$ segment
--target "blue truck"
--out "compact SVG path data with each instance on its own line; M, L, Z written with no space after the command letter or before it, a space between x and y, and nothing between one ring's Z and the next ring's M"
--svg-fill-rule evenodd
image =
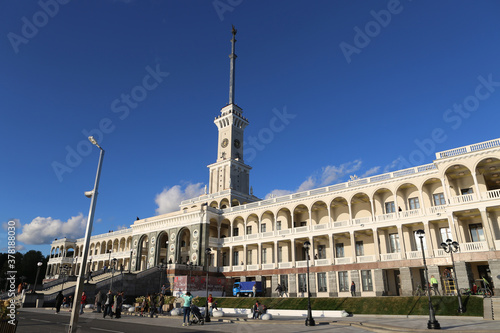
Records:
M262 295L262 283L259 281L249 281L245 282L235 282L233 286L233 296L239 297L244 296L249 296L249 297L253 296L253 290L254 284L256 287L256 296Z

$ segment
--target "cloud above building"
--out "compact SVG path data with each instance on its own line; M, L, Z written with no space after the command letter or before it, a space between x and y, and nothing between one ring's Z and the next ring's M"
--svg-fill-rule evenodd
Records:
M202 183L190 184L189 182L184 188L180 185L176 185L171 187L165 187L162 192L156 195L155 200L158 207L155 212L160 215L180 210L179 207L181 201L197 197L204 194L204 184Z
M22 232L18 235L17 240L26 244L33 245L49 244L56 238L62 238L66 237L72 239L84 237L87 221L87 217L80 213L78 215L70 218L66 221L64 221L50 217L37 217L27 224L22 225Z

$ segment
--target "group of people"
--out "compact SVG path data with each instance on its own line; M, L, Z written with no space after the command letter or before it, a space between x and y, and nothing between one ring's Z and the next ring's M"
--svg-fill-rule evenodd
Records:
M261 303L257 301L253 306L252 309L253 314L252 319L262 319L262 315L266 313L267 312L267 308L266 305L262 304Z
M280 297L284 297L282 296L285 295L288 297L287 289L286 286L282 286L281 284L278 284L276 289L274 290L278 292L278 296Z

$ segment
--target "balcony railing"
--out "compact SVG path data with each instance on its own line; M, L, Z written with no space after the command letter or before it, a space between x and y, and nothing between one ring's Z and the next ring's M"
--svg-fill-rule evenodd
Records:
M448 255L449 254L446 254L444 250L441 248L437 249L434 249L434 256L437 257L444 257Z
M262 264L262 268L263 270L266 269L273 269L275 268L275 264L273 263L265 263L267 264Z
M421 209L415 209L411 210L398 212L399 218L406 218L417 217L421 215L422 215Z
M488 246L486 241L481 241L483 242L469 242L460 244L460 251L463 252L472 252L489 251Z
M301 260L303 261L296 261L295 263L296 267L306 267L307 265L307 261L305 260ZM311 263L310 264L311 266Z
M281 262L283 263L279 263L278 266L280 268L292 268L292 262Z
M301 226L303 227L298 227L294 228L294 233L308 232L307 231L309 230L308 226Z
M422 251L420 250L416 250L418 251L410 251L406 252L408 260L409 259L418 259L422 258Z
M469 193L471 194L466 194L458 196L455 196L451 198L452 204L459 204L468 203L472 202L476 200L476 196L475 193Z
M233 266L232 269L234 272L243 271L244 271L245 266L243 265L239 265L237 266Z
M356 260L358 263L371 262L375 261L375 256L373 255L366 255L364 256L358 256L357 255Z
M382 261L399 260L401 259L401 255L398 251L398 253L391 253L381 254L380 256Z
M500 197L500 189L496 189L498 190L491 190L486 192L484 196L484 199L499 199Z
M323 224L314 225L313 227L313 230L322 230L327 229L327 228L329 224L327 223L325 223Z
M317 266L321 266L330 265L330 260L328 259L318 259L314 260L314 265Z
M259 270L259 266L261 265L247 265L247 270Z
M434 214L445 213L446 211L446 207L445 205L441 205L439 206L429 207L428 209L428 213L430 214Z
M340 264L350 264L352 262L352 258L350 257L344 257L342 258L335 258L335 264L339 265Z

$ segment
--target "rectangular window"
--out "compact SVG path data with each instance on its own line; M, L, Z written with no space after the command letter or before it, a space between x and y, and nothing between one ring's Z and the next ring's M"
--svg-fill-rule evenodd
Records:
M280 285L281 285L283 289L281 289L285 292L289 291L288 290L288 275L280 275Z
M415 246L416 250L420 251L422 250L420 238L417 234L416 231L413 231L414 236ZM424 250L426 250L426 239L424 234L422 240L423 242Z
M239 253L238 251L234 251L233 254L233 265L237 266L237 265L241 264L239 262Z
M247 235L252 234L252 227L251 226L247 226L246 229L246 233Z
M239 231L238 227L234 227L233 230L233 236L239 236Z
M460 190L462 195L471 194L473 193L473 189L471 188L465 188Z
M482 224L478 223L479 224L470 224L469 227L470 232L471 236L472 242L478 242L485 241L485 238L483 230Z
M386 202L385 205L385 213L387 214L396 212L395 211L395 205L394 201L390 201L392 202Z
M356 256L364 256L364 250L363 241L357 241L355 242Z
M317 274L318 288L318 292L327 292L327 291L326 272L322 272Z
M390 253L396 253L400 252L399 235L398 233L392 233L394 234L389 234L389 239Z
M307 292L306 274L298 274L298 282L299 292Z
M452 239L452 236L450 228L446 227L442 227L444 228L440 228L441 242L446 242L446 240L451 239Z
M350 289L348 278L348 272L346 271L340 271L339 273L338 271L339 287L339 291L342 292L348 292Z
M326 246L324 245L318 245L318 251L317 249L318 257L317 259L325 259L326 257Z
M222 256L222 262L223 266L228 266L227 254L225 251Z
M338 243L335 245L336 251L336 257L339 258L343 258L344 256L344 244L342 243Z
M307 226L307 221L301 221L299 225L302 227L303 226Z
M410 198L408 199L410 210L419 209L420 207L419 201L418 197L413 197L415 198Z
M278 263L281 263L282 261L283 255L282 251L282 247L280 245L278 248Z
M267 262L267 248L262 248L262 259L261 257L262 264L266 264Z
M265 233L266 231L266 224L262 223L264 224L261 224L261 233Z
M438 193L433 195L434 206L446 205L444 204L446 204L444 196L444 193Z
M281 230L281 221L277 221L276 224L276 230Z
M252 250L247 250L247 265L252 265Z
M362 270L361 272L362 286L362 290L365 291L373 291L373 287L371 274L371 270Z

